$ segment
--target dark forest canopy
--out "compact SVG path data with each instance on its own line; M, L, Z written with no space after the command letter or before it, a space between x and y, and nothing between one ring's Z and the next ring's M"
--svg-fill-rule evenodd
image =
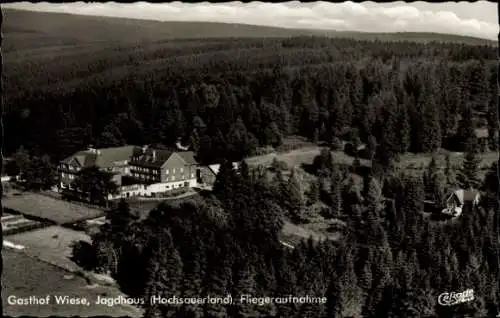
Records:
M216 38L154 41L133 45L125 43L93 42L84 38L76 45L64 45L54 54L54 42L47 48L34 49L27 47L5 55L6 92L5 145L7 154L14 152L19 146L49 154L54 159L59 159L90 144L101 146L128 144L158 143L170 145L179 137L197 149L203 160L214 161L224 157L237 159L250 154L259 146L278 145L284 136L296 134L328 142L345 135L345 127L355 127L363 143L374 137L380 142L383 134L379 124L397 112L408 114L407 138L419 143L404 145L400 151L428 151L438 147L445 138L453 134L460 113L470 105L475 111L492 112L495 104L496 66L497 53L495 46L429 42L431 43L371 41L314 36L299 36L283 38ZM24 13L9 10L6 19L6 42L8 47L10 33L14 42L25 36L30 37L27 26L19 25L15 17ZM423 140L429 129L440 129L441 140ZM87 19L101 23L103 18L77 16L75 24ZM418 120L427 117L436 121L422 128ZM218 158L210 155L217 148ZM108 19L116 23L121 19Z

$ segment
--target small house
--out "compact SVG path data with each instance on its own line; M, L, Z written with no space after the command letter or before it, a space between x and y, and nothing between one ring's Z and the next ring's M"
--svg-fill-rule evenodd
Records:
M478 205L480 198L480 193L476 190L470 190L458 189L451 194L446 201L447 207L441 211L442 213L454 217L460 216L465 206L474 207Z
M202 185L208 186L212 186L214 183L218 174L220 168L220 164L211 164L213 165L204 166L200 166L197 171L197 182ZM239 162L233 162L233 169L237 170L239 166Z

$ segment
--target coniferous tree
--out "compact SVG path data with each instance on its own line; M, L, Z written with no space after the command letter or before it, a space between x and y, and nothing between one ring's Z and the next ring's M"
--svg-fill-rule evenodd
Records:
M13 154L12 159L15 167L11 170L11 174L9 175L18 175L22 176L23 171L29 166L29 164L30 158L28 153L24 147L20 146L18 150Z
M20 176L23 184L27 189L35 191L46 190L57 184L58 179L58 175L56 173L55 168L50 159L46 154L40 157L36 156L31 157L28 162L23 168Z
M403 105L399 105L398 110L399 118L397 124L397 128L399 139L399 153L403 154L407 152L410 148L411 142L411 130L409 114L408 110L406 105L402 104Z
M433 97L431 93L424 94L419 104L422 110L420 137L421 149L424 152L433 152L441 147L441 137L442 139L441 130L439 116L439 110Z
M321 176L328 177L331 175L331 172L334 168L334 163L333 156L330 150L326 148L323 148L320 152L320 154L313 159L313 168L316 173Z
M337 167L333 169L330 181L330 197L331 211L332 217L340 217L342 214L343 206L342 195L343 187L342 178L340 172Z
M217 196L221 198L230 198L231 192L236 180L236 175L233 164L230 160L225 160L220 166L213 188L213 193Z
M222 261L209 270L207 274L207 280L204 286L206 290L206 294L214 298L223 298L230 294L230 287L232 282L232 278L230 264L228 264L228 260L223 258ZM206 303L204 306L204 317L217 318L227 317L227 305L219 303Z
M175 305L152 303L150 301L151 297L159 296L160 297L170 297L179 293L181 289L182 275L182 268L183 264L178 251L172 243L171 233L167 232L158 233L160 236L153 243L151 247L153 251L148 268L148 282L146 283L145 298L146 308L152 307L159 310L165 316L170 316L175 313L177 309Z
M405 228L405 240L410 246L416 238L420 227L420 223L424 205L425 192L423 183L421 177L408 177L405 182L404 191L404 196L402 208L402 212L404 213L406 221Z
M376 218L380 217L382 212L384 208L384 200L383 196L382 189L378 180L373 177L370 177L366 192L364 196L364 203L367 209L371 211Z
M440 172L437 164L435 156L433 156L428 166L423 179L426 193L426 197L433 201L437 204L442 204L444 197L444 186L443 188L444 182L443 177Z
M446 154L445 159L445 164L444 173L446 181L446 183L449 188L453 188L456 184L456 177L455 172L452 165L450 155L448 154Z
M457 181L461 188L466 189L478 189L481 187L482 181L479 174L481 159L478 155L476 147L472 145L467 145L467 151L465 154L462 166L457 175Z
M497 164L496 162L492 164L490 168L486 174L484 182L483 189L487 191L488 193L492 195L496 195L498 193L499 189L498 167L498 162Z
M182 295L187 298L198 297L201 289L202 291L202 279L203 275L201 265L201 260L193 260L191 270L185 275ZM197 304L185 304L180 308L179 313L181 316L189 318L199 318L203 317L203 309L201 305ZM195 251L198 253L202 253L201 249L200 251Z
M462 144L461 150L466 152L471 151L476 151L477 145L477 141L475 129L475 124L473 120L474 116L471 108L467 106L461 113L461 118L458 129L458 134L461 138Z
M303 188L297 172L294 168L292 170L288 180L288 194L287 205L288 209L291 219L295 222L303 222L305 219L304 211L305 213L305 204Z
M256 293L255 270L251 265L247 265L238 272L235 283L235 290L236 294L241 295L248 295L252 298ZM244 318L249 317L256 317L257 313L257 309L255 304L243 302L239 302L239 298L236 302L235 308L234 317Z
M308 191L309 203L311 205L317 203L320 198L321 185L320 182L321 182L319 178L317 179L319 180L311 182L309 192Z
M83 198L88 198L90 202L95 203L102 204L103 202L107 202L109 195L115 195L118 191L118 186L113 179L113 174L109 172L100 170L97 166L93 166L80 170L72 185L74 188L79 190L85 197Z

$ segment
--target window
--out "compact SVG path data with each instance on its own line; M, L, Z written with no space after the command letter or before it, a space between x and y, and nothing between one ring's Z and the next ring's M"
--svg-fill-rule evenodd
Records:
M170 174L169 173L169 169L166 169L166 175Z
M175 181L175 176L172 176L171 179L173 181Z
M62 177L64 178L66 174L63 172L62 173Z
M175 175L176 169L176 168L173 168L173 172Z
M182 166L180 169L181 174L184 170L184 168Z
M191 178L194 178L195 176L193 171L191 174Z

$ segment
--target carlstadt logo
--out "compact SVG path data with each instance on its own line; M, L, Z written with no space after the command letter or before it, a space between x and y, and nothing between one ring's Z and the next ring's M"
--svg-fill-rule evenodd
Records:
M473 301L474 299L474 291L471 289L458 293L454 292L448 293L443 293L439 295L438 299L438 303L443 306L449 306L456 305L461 303Z

